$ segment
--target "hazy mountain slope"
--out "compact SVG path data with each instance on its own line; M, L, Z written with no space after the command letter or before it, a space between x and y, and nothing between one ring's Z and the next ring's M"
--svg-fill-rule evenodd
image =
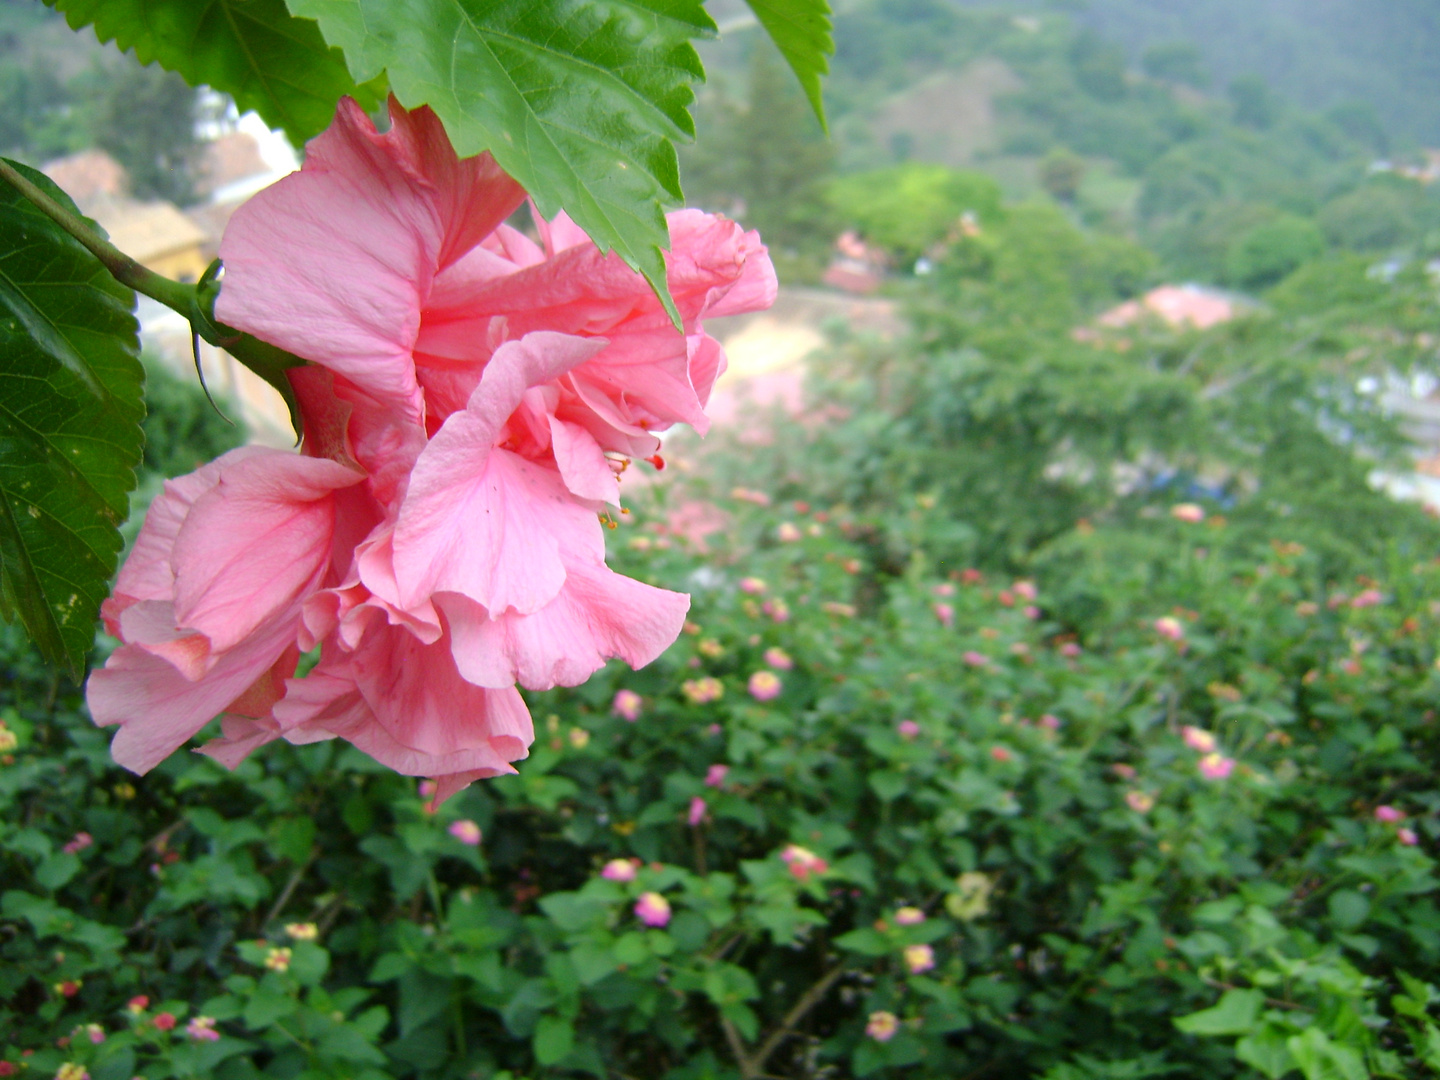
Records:
M1197 45L1218 89L1239 75L1260 74L1287 98L1313 109L1353 100L1372 103L1392 132L1431 144L1440 143L1440 4L1433 0L1098 0L1073 3L1041 3L1029 0L959 0L964 6L1040 12L1062 8L1109 39L1123 44L1135 60L1149 45L1185 41Z

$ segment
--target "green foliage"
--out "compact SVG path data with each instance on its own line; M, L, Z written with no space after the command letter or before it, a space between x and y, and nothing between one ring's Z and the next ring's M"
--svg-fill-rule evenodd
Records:
M1192 42L1168 42L1149 46L1144 51L1141 58L1142 69L1151 78L1189 85L1198 88L1204 88L1210 81L1204 70L1203 56L1199 48Z
M1248 127L1263 130L1272 126L1276 119L1278 105L1266 81L1258 75L1246 75L1231 81L1227 91L1233 105L1236 122Z
M213 406L193 380L176 378L157 363L146 362L145 394L147 410L144 422L143 470L161 477L172 477L191 472L245 441L245 429L225 420L217 409L227 409L229 404L222 400Z
M749 5L795 73L816 116L823 126L825 121L821 90L821 79L829 71L828 58L834 51L830 10L827 0L746 0Z
M603 250L614 250L649 280L672 312L661 251L668 239L662 203L682 199L674 141L694 136L688 108L704 72L690 40L711 35L716 27L698 0L619 0L482 3L477 0L424 0L401 7L384 0L289 0L292 11L318 20L326 40L342 49L358 81L387 77L400 102L410 108L429 105L443 121L457 152L464 156L487 150L529 193L547 217L563 207Z
M1282 214L1255 227L1236 240L1229 249L1226 260L1227 275L1234 283L1253 289L1273 284L1301 266L1323 254L1327 246L1324 234L1313 220L1292 214Z
M271 747L231 775L207 759L181 754L141 780L116 770L71 687L56 684L11 634L0 698L8 749L0 760L0 1018L9 1032L5 1057L40 1071L78 1062L95 1076L372 1077L627 1075L642 1078L850 1075L953 1077L987 1067L1010 1076L1231 1078L1279 1044L1298 1061L1341 1059L1381 1018L1422 1031L1433 1022L1440 940L1433 845L1440 841L1430 767L1435 749L1435 564L1373 563L1365 580L1328 578L1322 558L1287 541L1253 558L1224 522L1144 518L1135 534L1155 549L1154 577L1130 574L1103 527L1078 537L1056 585L967 573L938 578L917 558L897 577L875 576L862 517L793 503L758 509L751 491L717 501L730 523L699 556L666 526L658 505L620 533L619 568L695 590L691 634L644 672L609 669L583 688L532 695L539 740L517 776L476 785L431 814L411 781L378 769L342 743ZM1212 731L1233 772L1206 780L1184 726ZM642 892L666 897L669 922L648 928L633 913ZM1397 1074L1416 1075L1420 1051L1387 1038ZM746 693L752 674L770 669L782 685L771 701ZM643 698L634 724L610 709L620 687ZM864 1034L873 1012L901 1022L885 1043ZM463 818L484 830L480 846L465 845L449 828ZM1075 618L1075 588L1108 600ZM1179 619L1179 642L1153 629L1158 615ZM702 677L721 686L719 700L698 701ZM945 514L912 501L904 514L917 520ZM1374 818L1381 802L1406 815L1399 823Z
M0 302L5 363L0 376L0 488L4 508L0 524L0 609L12 620L17 614L49 660L78 672L93 642L95 621L121 546L118 527L125 519L142 447L142 376L133 293L116 283L91 254L6 183L0 187ZM26 169L24 175L77 214L62 192L40 174Z
M132 194L143 199L161 199L184 205L194 202L195 167L202 147L195 135L196 93L178 76L159 67L117 66L101 100L95 104L92 122L96 144L126 169Z
M1059 148L1050 152L1040 163L1040 184L1052 197L1064 202L1073 202L1078 193L1087 168L1084 159L1063 148Z
M980 173L954 171L943 166L908 163L838 178L829 184L825 195L837 218L860 231L866 239L906 259L913 259L948 237L955 229L962 214L968 212L984 224L998 220L1002 193L996 181Z
M737 214L747 225L758 229L776 255L792 250L815 254L827 250L834 233L820 191L834 171L835 144L823 137L806 103L768 45L760 42L752 51L746 99L741 105L714 95L696 111L701 137L684 152L681 160L691 203Z
M272 126L282 128L298 146L330 123L338 97L349 93L369 109L380 101L379 87L352 82L340 51L328 47L312 22L293 17L280 0L49 0L73 28L92 27L101 41L113 41L121 50L132 50L142 64L155 63L184 77L192 86L207 84L232 95L241 111L254 109Z

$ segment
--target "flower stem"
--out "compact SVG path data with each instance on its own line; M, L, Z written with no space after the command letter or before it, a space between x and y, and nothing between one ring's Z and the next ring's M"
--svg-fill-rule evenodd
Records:
M120 283L159 302L189 318L196 291L194 287L173 281L146 268L101 237L78 216L63 206L26 177L7 160L0 158L0 175L56 224L91 252Z
M215 322L212 311L217 290L208 273L198 286L174 281L148 269L104 239L79 216L54 199L7 160L0 157L0 176L64 231L87 249L118 282L164 305L185 317L196 335L225 348L234 358L273 386L285 399L297 436L303 434L299 406L285 372L288 368L303 365L306 361L268 343Z

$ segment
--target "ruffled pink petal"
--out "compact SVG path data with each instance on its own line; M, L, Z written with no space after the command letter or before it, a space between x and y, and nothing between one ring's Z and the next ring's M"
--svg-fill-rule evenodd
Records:
M317 586L329 566L336 515L332 492L365 480L364 474L334 462L272 450L235 457L228 455L218 460L218 478L210 490L196 498L175 538L170 560L174 571L174 601L176 625L205 635L213 652L228 650L264 623L279 616Z
M552 454L568 491L583 499L619 505L619 478L595 438L582 427L550 416L548 420Z
M189 680L171 663L134 645L123 646L112 654L104 668L91 673L85 693L91 714L98 726L121 725L111 745L112 758L121 766L143 774L167 757L240 697L279 660L294 643L294 623L267 626L221 656L198 682Z
M130 605L119 615L116 634L121 640L169 662L189 681L201 679L213 664L213 654L210 641L202 634L177 627L173 603L160 600L143 600Z
M565 584L555 599L534 614L510 613L491 619L475 604L453 593L436 597L449 622L453 652L459 671L468 681L491 688L517 683L533 691L580 684L612 658L620 658L636 669L649 663L673 643L681 632L690 601L688 596L649 586L614 572L599 562L568 563Z
M252 198L232 217L219 248L227 272L215 312L220 320L342 374L366 391L391 400L415 402L417 389L411 350L420 326L420 312L436 271L473 247L518 205L524 193L486 154L459 162L430 110L409 113L392 105L392 130L382 136L355 102L344 98L330 127L308 145L305 167Z
M251 717L228 713L221 719L222 737L210 740L196 751L211 758L233 772L254 750L279 738L281 734L279 726L271 717Z
M461 592L491 611L538 609L555 595L565 578L555 537L573 533L594 533L593 546L604 547L593 511L575 502L556 472L494 447L495 440L531 386L553 379L593 355L604 343L555 334L537 333L505 345L496 352L465 411L453 414L429 443L416 464L394 532L394 569L401 607L411 608L436 591Z
M328 647L318 667L303 679L290 681L285 699L275 706L275 716L288 740L305 741L337 735L386 765L406 775L439 777L468 774L469 779L515 772L510 763L526 755L534 733L524 701L513 687L489 690L465 682L457 671L446 642L425 646L405 630L377 624L354 653Z
M152 500L135 543L119 573L112 596L106 600L102 608L109 632L118 636L117 621L121 612L135 602L144 600L171 601L174 594L174 575L171 558L175 541L194 502L215 486L226 463L234 463L267 452L260 447L241 447L187 475L165 481L162 492Z

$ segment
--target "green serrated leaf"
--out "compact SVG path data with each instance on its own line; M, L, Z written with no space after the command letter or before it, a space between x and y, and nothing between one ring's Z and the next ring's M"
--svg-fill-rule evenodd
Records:
M829 72L828 57L834 54L831 13L827 0L745 0L782 54L799 81L823 129L828 130L822 98L821 78Z
M79 672L94 641L95 622L122 545L118 527L126 518L142 450L143 380L133 292L117 283L91 254L6 183L0 182L0 591L49 661ZM74 205L51 181L33 170L15 164L22 174L71 211Z
M343 49L353 76L364 81L386 73L397 98L408 109L428 104L440 117L457 152L465 157L487 150L531 195L547 217L563 208L603 250L613 250L647 279L678 326L678 315L668 293L662 249L669 243L663 205L682 198L674 140L693 138L692 87L705 73L690 40L712 35L716 28L699 0L287 0L292 13L317 19L326 41Z
M254 110L271 126L282 128L297 146L328 126L341 95L352 95L368 110L383 100L382 83L359 85L351 78L341 51L328 46L312 21L291 16L282 0L45 0L64 14L72 29L91 25L102 42L113 42L122 50L133 50L141 63L157 62L195 85L205 84L232 95L241 111Z

